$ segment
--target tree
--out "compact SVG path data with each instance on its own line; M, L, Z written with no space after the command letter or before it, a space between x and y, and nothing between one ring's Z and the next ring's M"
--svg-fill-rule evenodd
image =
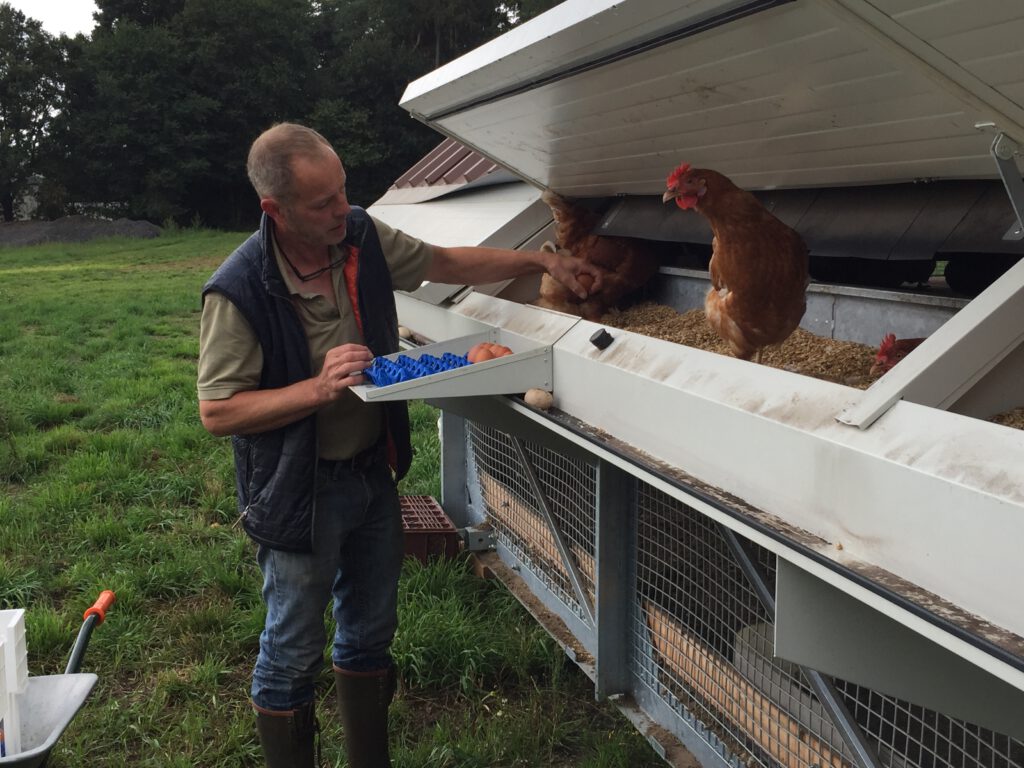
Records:
M529 0L525 2L488 3L477 0L321 0L317 4L317 41L323 56L317 75L318 84L313 90L320 97L309 113L311 123L335 144L347 166L350 199L368 205L387 190L389 184L441 141L439 134L415 120L398 105L405 88L411 82L557 3L553 0Z
M213 226L233 227L250 226L258 213L244 173L245 157L252 138L275 121L302 118L311 100L305 84L316 62L307 0L209 0L186 3L168 20L139 22L136 17L120 16L101 26L75 59L75 73L71 79L65 150L75 177L71 187L77 198L106 203L111 211L160 223L172 217L182 224L197 218ZM103 2L101 16L113 5Z
M165 24L181 12L185 4L185 0L96 0L97 12L94 16L99 27L109 31L122 24L131 23L140 26L148 26L156 24Z
M75 199L103 203L108 212L160 222L170 217L184 224L198 217L206 224L222 227L251 227L260 212L244 172L246 153L254 137L275 122L290 120L311 124L333 142L346 163L351 200L368 205L441 138L397 106L408 82L495 36L534 11L520 3L491 4L469 0L98 0L97 27L89 40L68 41L67 102L61 116L64 182ZM549 0L529 0L534 5L554 4Z
M192 91L185 76L184 53L180 42L166 27L144 27L126 22L115 33L100 33L73 58L74 70L68 82L68 108L64 134L68 185L75 200L104 205L108 213L148 219L157 222L188 212L183 202L191 181L208 163L203 142L204 122L216 106Z
M6 3L0 3L0 206L5 221L13 221L15 200L23 193L30 178L38 169L42 153L49 139L54 118L63 103L62 69L64 60L59 42L43 31L40 23L27 17Z
M245 164L249 147L258 134L276 122L304 119L316 98L312 85L319 56L313 38L314 30L310 0L220 0L216 2L191 2L175 20L174 25L187 51L191 88L218 106L203 124L208 135L204 145L209 166L199 181L202 191L193 188L196 210L204 220L232 226L255 225L259 212L255 195L245 175Z

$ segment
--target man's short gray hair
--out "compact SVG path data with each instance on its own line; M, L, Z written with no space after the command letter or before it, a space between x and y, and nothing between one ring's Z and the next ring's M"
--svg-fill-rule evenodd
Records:
M298 156L317 160L327 152L334 152L330 143L316 130L294 123L279 123L264 131L253 143L248 154L247 171L249 179L260 198L273 198L277 200L288 200L292 192L292 160Z

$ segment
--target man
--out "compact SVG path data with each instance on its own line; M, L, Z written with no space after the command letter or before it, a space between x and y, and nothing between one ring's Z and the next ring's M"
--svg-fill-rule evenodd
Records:
M260 743L269 768L314 766L314 682L321 668L326 637L322 610L332 597L335 628L332 653L337 696L351 768L388 767L387 712L395 690L395 671L388 651L397 625L397 586L403 553L403 537L396 485L412 459L405 403L365 404L350 392L374 357L398 351L394 288L413 290L423 281L481 284L545 270L583 298L588 294L576 277L588 274L600 290L600 269L560 254L475 247L436 247L389 228L347 202L343 164L323 136L301 125L282 123L262 133L251 146L247 168L263 212L260 228L225 261L203 288L198 386L202 424L214 435L233 436L239 504L244 529L257 542L267 616L251 685Z

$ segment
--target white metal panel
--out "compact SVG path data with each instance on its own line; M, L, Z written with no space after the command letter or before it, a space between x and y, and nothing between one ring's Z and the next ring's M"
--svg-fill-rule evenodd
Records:
M510 85L531 81L548 74L551 70L587 61L645 39L683 22L744 5L744 0L648 0L630 3L613 0L569 0L410 84L402 98L402 104L414 114L429 115L452 105Z
M997 24L980 28L967 28L936 41L937 46L952 59L959 62L970 71L991 83L998 85L1020 81L1022 51L1014 51L1013 44L1024 39L1024 17ZM984 55L978 55L978 51L985 51Z
M777 571L775 639L774 652L777 656L847 681L851 681L968 721L1019 738L1024 738L1024 721L1019 717L1024 708L1024 692L989 674L979 674L978 669L944 648L922 638L888 617L850 598L842 592L780 558Z
M1024 131L1024 111L1019 104L1007 99L991 84L974 76L964 65L941 52L935 42L922 39L890 16L883 13L867 0L816 0L842 21L844 25L860 31L907 66L922 72L939 88L952 94L972 111L987 115L986 119L1011 135L1021 135ZM980 41L975 55L988 56L1017 52L1016 45L1002 51L994 47L994 41L986 38ZM996 0L985 0L971 6L982 19L988 10L1004 4ZM923 2L922 6L931 6L930 2Z
M523 342L532 343L512 334L487 332L443 341L403 353L395 353L385 357L393 361L403 354L413 359L428 354L439 357L446 353L463 354L477 342L492 340L513 348L513 354L386 386L360 385L350 387L351 391L364 402L380 402L402 400L523 393L530 388L551 389L551 349L544 346L531 346L523 349Z
M374 217L395 228L429 243L444 247L475 245L484 243L539 201L540 191L525 184L518 183L487 187L460 195L415 204L373 205L368 210ZM537 225L532 216L515 244L532 234ZM546 218L550 218L549 209L541 204Z
M873 5L915 35L932 44L954 59L958 59L946 42L961 35L974 33L995 34L1024 18L1024 10L1020 3L1011 2L989 3L980 3L975 0L948 0L944 2L926 2L896 3L883 0L874 0ZM903 6L899 10L893 6Z
M579 318L561 313L551 312L538 313L534 308L524 307L517 303L501 300L488 304L477 301L474 316L441 310L427 311L423 303L408 293L396 292L395 297L399 321L429 339L437 341L475 334L497 328L531 339L538 344L551 345L561 337L578 322Z
M373 205L392 205L421 203L454 194L466 193L471 190L476 190L490 186L518 182L519 178L504 170L496 169L469 183L460 182L448 184L433 184L425 186L393 187L386 191L384 195L376 201Z
M499 74L485 62L479 74L490 72L493 79L479 83L435 77L412 85L402 104L443 132L455 136L534 182L570 195L658 194L668 172L680 161L717 168L747 188L873 183L928 178L974 178L995 176L986 137L973 126L988 119L1011 133L1024 125L1024 111L1016 100L1024 87L1020 34L1015 34L1024 6L999 0L941 3L922 0L895 3L890 16L859 0L798 0L632 55L559 76L575 59L554 46L550 51L527 46L517 50L508 34L494 42L502 64L517 62L532 73L533 85L513 69ZM630 0L619 4L619 18L654 20L659 3ZM584 34L597 17L587 17L561 30ZM695 22L706 6L685 3L680 10ZM568 2L558 7L567 13L580 7ZM505 88L505 96L488 101L486 97Z
M968 303L967 299L920 293L908 294L894 291L843 285L825 285L812 282L807 289L807 309L800 323L801 327L820 337L863 343L873 347L878 345L887 333L893 333L899 338L921 338L931 335ZM703 308L711 277L706 271L661 267L661 278L651 298L680 312ZM1024 392L1019 399L1024 403Z
M615 342L602 354L588 340L600 326L580 320L554 346L554 389L557 408L714 488L718 488L791 526L842 547L834 556L851 556L873 564L1019 636L1024 636L1024 618L1017 606L1016 585L1024 581L1024 564L1017 551L1024 525L1024 432L905 402L896 404L868 431L852 430L836 422L834 416L861 396L857 390L617 330ZM501 300L472 295L451 311L486 322L503 314ZM520 320L527 313L551 314L537 308L517 307Z

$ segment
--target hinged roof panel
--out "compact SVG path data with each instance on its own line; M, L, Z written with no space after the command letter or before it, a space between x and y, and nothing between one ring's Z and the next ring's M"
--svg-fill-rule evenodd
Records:
M995 178L989 150L993 135L975 126L985 121L1024 144L1024 3L987 0L724 0L588 2L568 1L408 86L402 105L420 119L509 168L532 183L572 196L660 193L667 173L681 161L718 169L746 188L858 185L926 179Z

